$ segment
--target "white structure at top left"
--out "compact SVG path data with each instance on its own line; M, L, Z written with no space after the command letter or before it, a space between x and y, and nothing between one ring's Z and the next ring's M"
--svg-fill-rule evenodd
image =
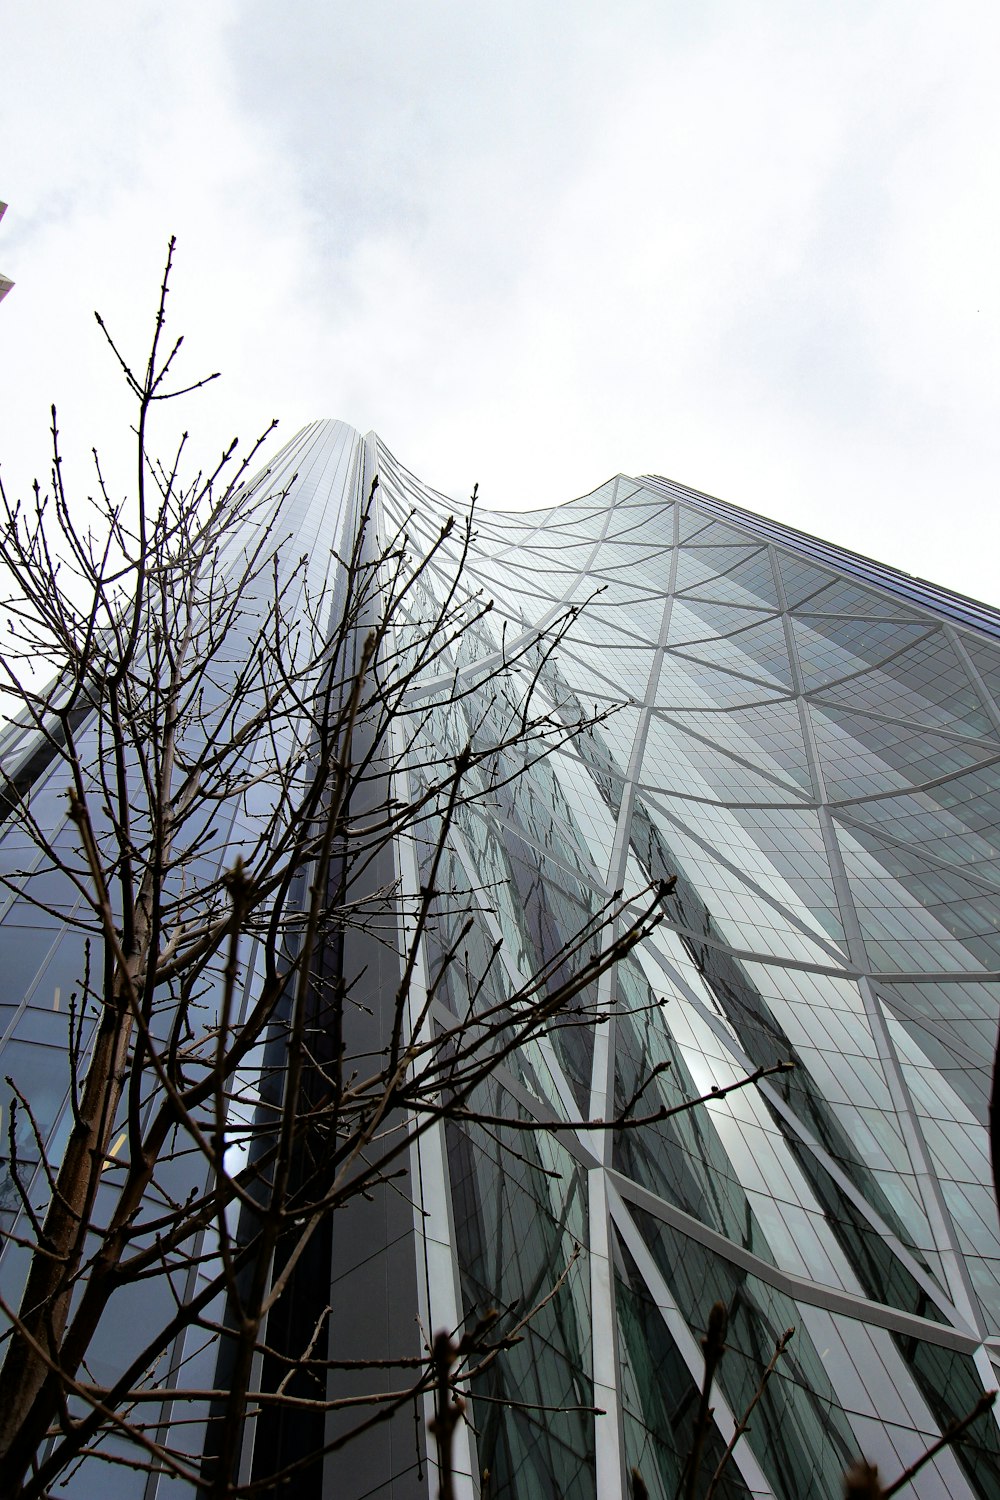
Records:
M1 302L14 284L12 280L4 275L0 274L0 300ZM0 221L2 219L7 207L6 203L0 202Z

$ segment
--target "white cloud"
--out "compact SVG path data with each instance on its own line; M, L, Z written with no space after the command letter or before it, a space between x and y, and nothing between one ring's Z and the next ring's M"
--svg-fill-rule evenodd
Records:
M338 415L379 433L426 480L463 495L477 478L489 502L523 504L567 498L618 470L663 472L980 596L994 597L999 302L995 286L1000 226L990 179L1000 110L993 87L1000 22L986 0L957 0L947 19L927 3L698 5L513 2L497 12L444 0L346 7L98 3L83 13L64 1L7 24L0 90L12 151L0 191L12 204L0 236L0 264L19 284L0 310L5 473L22 472L40 445L48 399L59 398L66 434L81 445L118 419L112 374L88 324L94 304L141 349L166 233L180 233L174 320L191 334L191 373L221 365L227 379L203 404L215 445L280 413L286 434L312 415ZM950 523L943 537L934 515L942 503Z

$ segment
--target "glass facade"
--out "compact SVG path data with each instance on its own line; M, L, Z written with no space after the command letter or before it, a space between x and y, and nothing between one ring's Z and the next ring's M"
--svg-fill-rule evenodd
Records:
M634 1465L654 1500L672 1500L686 1456L702 1373L701 1340L713 1301L725 1302L730 1322L706 1451L707 1474L718 1464L784 1329L796 1330L719 1485L717 1496L840 1497L844 1468L863 1453L891 1480L996 1383L1000 1349L1000 1231L991 1183L986 1121L1000 994L1000 616L993 610L665 480L619 476L576 501L519 513L478 512L460 587L494 608L411 678L414 727L404 775L419 796L428 763L488 733L499 703L542 702L554 727L589 721L548 755L501 750L483 795L455 815L442 862L444 889L463 894L423 938L426 973L437 974L452 923L467 923L467 962L442 976L431 1011L441 1021L502 1000L552 959L618 890L637 905L649 882L674 877L661 924L586 996L603 1012L505 1055L472 1103L490 1122L440 1125L414 1148L415 1202L384 1247L370 1228L369 1275L392 1252L391 1325L453 1326L499 1308L510 1327L539 1303L519 1342L478 1378L457 1455L462 1493L498 1500L625 1496ZM10 819L0 840L4 969L0 1069L30 1096L55 1154L66 1112L64 1079L51 1060L66 1030L59 1001L80 978L73 902ZM375 479L382 536L405 534L416 567L457 507L406 472L375 435L324 422L303 431L271 468L296 475L279 518L320 569ZM1000 1500L1000 1434L991 1415L912 1480L914 1497ZM407 1445L383 1443L359 1460L331 1457L316 1493L421 1495L433 1481ZM16 727L6 731L5 772L31 788L36 818L50 810L53 842L70 835L43 754ZM455 536L423 568L396 625L400 649L452 587L463 544ZM643 1125L606 1129L643 1089L636 1114L659 1114L784 1060L795 1069ZM394 877L404 892L427 878L435 828L399 844ZM332 1244L331 1347L338 1341L338 1290L353 1284ZM17 895L27 869L52 887L44 914ZM240 846L239 813L234 811L221 862ZM134 1475L119 1470L114 1493L139 1494ZM555 1118L566 1126L552 1134L524 1127Z

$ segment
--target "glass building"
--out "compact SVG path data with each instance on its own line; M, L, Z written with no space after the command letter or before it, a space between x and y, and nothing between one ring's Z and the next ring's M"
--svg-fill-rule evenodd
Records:
M672 482L620 475L576 501L511 513L479 511L460 586L495 606L410 684L427 709L409 752L413 795L428 760L476 733L495 690L541 694L555 721L589 723L546 757L528 757L456 817L446 844L448 889L479 893L459 913L494 1000L535 974L620 890L637 903L650 882L674 877L660 924L599 983L600 1020L559 1029L500 1063L474 1103L490 1121L440 1124L412 1150L413 1197L352 1207L349 1233L333 1233L313 1297L332 1306L331 1349L387 1355L498 1307L512 1320L541 1303L519 1342L474 1383L470 1422L457 1430L458 1493L488 1500L611 1500L628 1495L633 1466L655 1500L673 1500L689 1447L703 1370L701 1341L713 1302L728 1307L727 1349L714 1388L703 1494L786 1328L795 1331L713 1493L719 1497L840 1497L844 1469L862 1453L891 1481L996 1384L1000 1349L1000 1246L986 1123L1000 996L1000 612ZM304 429L270 466L276 491L294 474L278 520L315 571L350 535L374 479L380 535L406 533L418 561L457 506L404 470L375 435L325 421ZM80 945L55 912L43 923L17 892L30 852L10 808L0 845L2 992L0 1070L37 1098L39 1118L56 1154L67 1115L52 1003L74 983ZM436 1492L413 1411L318 1465L302 1494L406 1500ZM1000 1497L1000 1435L990 1414L915 1476L906 1493L926 1500ZM7 729L3 769L50 812L53 838L68 837L45 756L28 732ZM635 1113L660 1114L785 1060L795 1068L643 1125L605 1129L651 1077ZM446 598L462 558L456 537L422 570L413 606ZM445 1021L469 1005L469 979L453 968L433 1003ZM401 840L390 879L419 889L424 845ZM122 1496L180 1493L168 1483L104 1468ZM260 1431L246 1460L248 1477L266 1445L294 1440ZM212 1382L212 1349L177 1350ZM542 646L569 609L573 615L553 651ZM446 930L425 936L427 972ZM97 1353L113 1368L117 1330ZM233 809L229 849L239 845L240 809ZM522 1128L557 1118L556 1132Z

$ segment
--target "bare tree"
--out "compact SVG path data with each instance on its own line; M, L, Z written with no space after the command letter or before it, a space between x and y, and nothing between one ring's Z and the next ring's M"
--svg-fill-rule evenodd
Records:
M106 334L137 404L135 496L129 504L110 495L95 455L97 490L87 512L68 495L53 410L51 487L19 505L3 495L0 558L10 582L4 688L18 703L13 735L29 750L5 766L1 813L33 851L3 885L73 936L80 962L64 1012L66 1127L57 1140L30 1089L9 1078L4 1361L0 1373L0 1493L34 1500L92 1459L170 1475L214 1497L274 1493L320 1457L423 1395L437 1407L439 1443L461 1415L460 1391L516 1338L531 1310L425 1340L425 1347L379 1362L328 1359L326 1305L306 1332L274 1332L323 1226L361 1196L400 1190L415 1143L443 1120L483 1120L481 1088L512 1055L558 1030L599 1020L595 981L658 922L662 887L603 907L525 983L498 982L495 949L478 963L468 952L474 910L490 893L461 888L445 867L456 818L589 726L545 691L547 660L573 615L503 655L489 686L447 670L491 609L463 577L473 519L450 520L418 555L403 530L387 535L375 524L378 476L364 482L341 549L317 561L283 531L288 490L230 444L212 471L184 481L185 440L166 465L151 456L149 430L155 408L206 383L171 386L179 345L163 341L171 244L148 361L138 373ZM268 1473L240 1466L250 1424L308 1413L343 1419L306 1452L282 1452ZM391 961L372 1016L360 982L376 949ZM101 1361L102 1329L133 1318L116 1367ZM403 879L393 853L409 840L419 880ZM329 1376L338 1369L354 1382L348 1394L330 1395ZM525 1118L519 1130L558 1129L565 1121ZM67 820L52 816L51 788L66 794ZM642 1119L641 1089L616 1125ZM421 697L411 690L435 672L441 687ZM432 567L449 579L444 589L425 586Z

